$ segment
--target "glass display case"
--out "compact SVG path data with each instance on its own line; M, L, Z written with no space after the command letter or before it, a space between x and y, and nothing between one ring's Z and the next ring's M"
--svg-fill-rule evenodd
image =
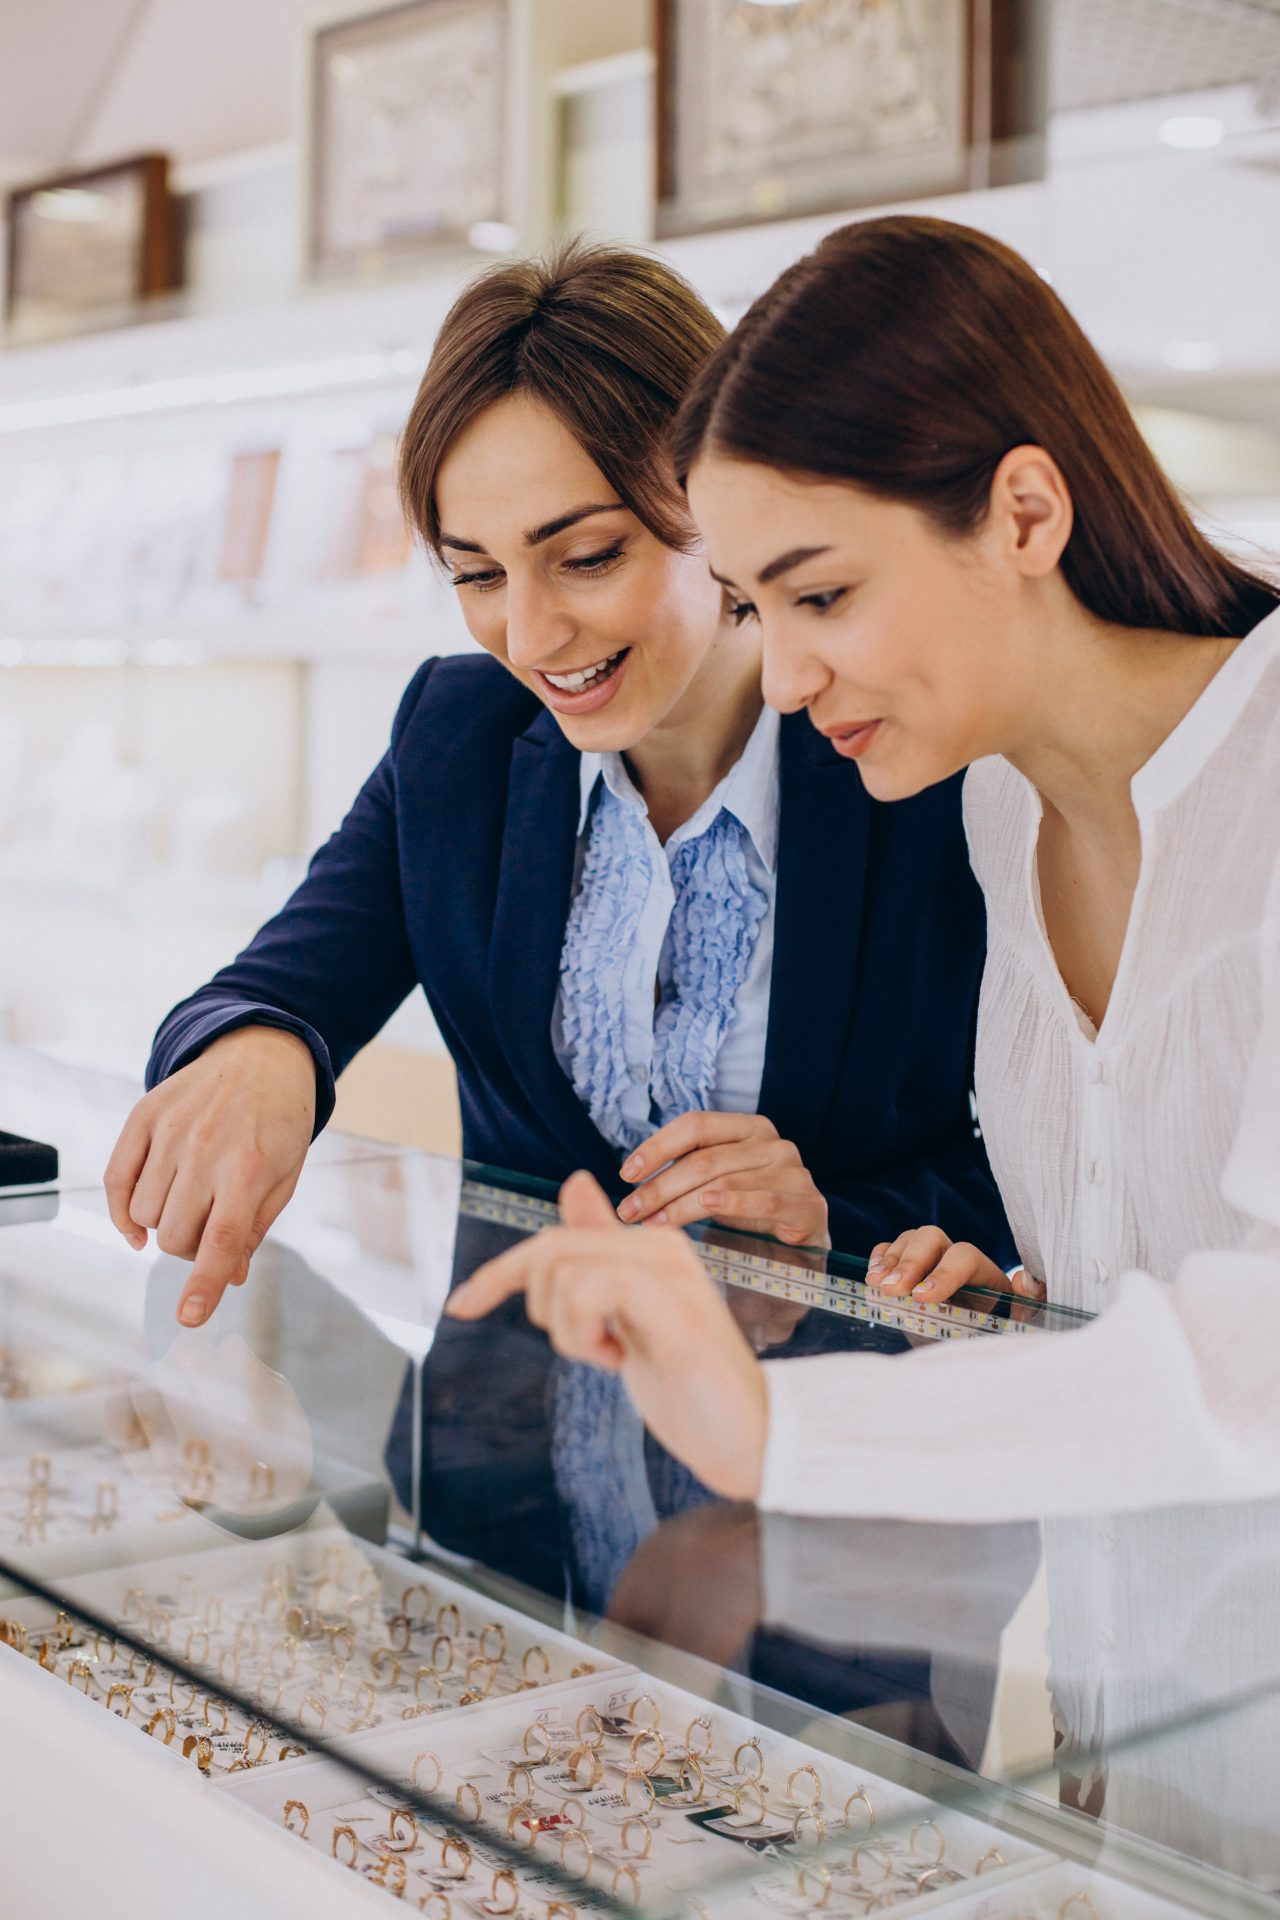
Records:
M1174 1920L1174 1916L1280 1913L1279 1658L1270 1629L1280 1533L1270 1504L966 1526L795 1519L717 1500L645 1432L617 1378L558 1358L514 1301L478 1325L441 1318L451 1286L554 1214L552 1190L512 1174L325 1136L249 1277L199 1333L176 1325L184 1263L121 1242L87 1168L103 1162L134 1089L20 1055L0 1055L0 1121L65 1145L60 1182L0 1198L0 1822L14 1911L106 1910L181 1898L184 1913L389 1911L393 1899L431 1916L579 1920L590 1914L843 1916L939 1910L963 1920ZM1082 1316L977 1292L940 1307L874 1297L857 1262L703 1228L694 1237L762 1358L844 1350L892 1355L939 1339L1072 1339Z

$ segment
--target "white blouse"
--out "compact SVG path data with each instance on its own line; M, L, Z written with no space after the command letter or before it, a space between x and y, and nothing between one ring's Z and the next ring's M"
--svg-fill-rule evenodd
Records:
M980 1122L1021 1255L1055 1300L1100 1316L1080 1331L945 1344L900 1358L826 1356L766 1365L769 1431L761 1505L777 1510L996 1520L1280 1492L1280 611L1240 642L1196 704L1131 782L1141 833L1141 868L1110 1004L1096 1036L1067 994L1043 928L1034 863L1041 807L1031 786L1002 758L977 763L966 778L965 809L971 856L988 902L989 953L980 1002L976 1076Z

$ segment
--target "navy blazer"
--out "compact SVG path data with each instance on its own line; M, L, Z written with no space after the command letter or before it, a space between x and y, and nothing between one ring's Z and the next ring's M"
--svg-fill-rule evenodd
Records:
M287 904L233 963L170 1013L157 1034L146 1078L150 1087L190 1061L217 1035L249 1023L276 1025L304 1038L317 1061L317 1132L332 1112L335 1078L420 983L457 1068L466 1156L555 1181L586 1166L616 1195L622 1154L598 1132L556 1059L550 1033L572 885L580 801L579 756L543 704L492 658L467 655L426 661L408 687L395 721L389 750ZM924 1221L1012 1259L1007 1226L971 1113L972 1046L985 938L984 903L967 861L958 778L893 806L870 800L855 765L840 758L802 715L781 722L780 823L774 958L760 1109L795 1145L829 1201L834 1245L854 1252Z

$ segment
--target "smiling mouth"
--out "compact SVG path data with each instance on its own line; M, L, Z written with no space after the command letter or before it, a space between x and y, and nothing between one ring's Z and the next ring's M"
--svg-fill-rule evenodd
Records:
M598 685L610 677L625 658L630 649L623 649L604 660L567 673L555 674L540 669L541 675L552 687L563 693L580 693Z

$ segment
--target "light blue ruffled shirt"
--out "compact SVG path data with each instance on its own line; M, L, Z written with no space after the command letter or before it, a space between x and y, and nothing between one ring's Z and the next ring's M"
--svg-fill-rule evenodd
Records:
M773 953L779 811L779 716L766 706L739 760L700 808L662 846L620 754L583 755L577 866L552 1032L555 1055L600 1131L621 1149L629 1151L668 1119L693 1107L739 1112L757 1111L763 1071Z

